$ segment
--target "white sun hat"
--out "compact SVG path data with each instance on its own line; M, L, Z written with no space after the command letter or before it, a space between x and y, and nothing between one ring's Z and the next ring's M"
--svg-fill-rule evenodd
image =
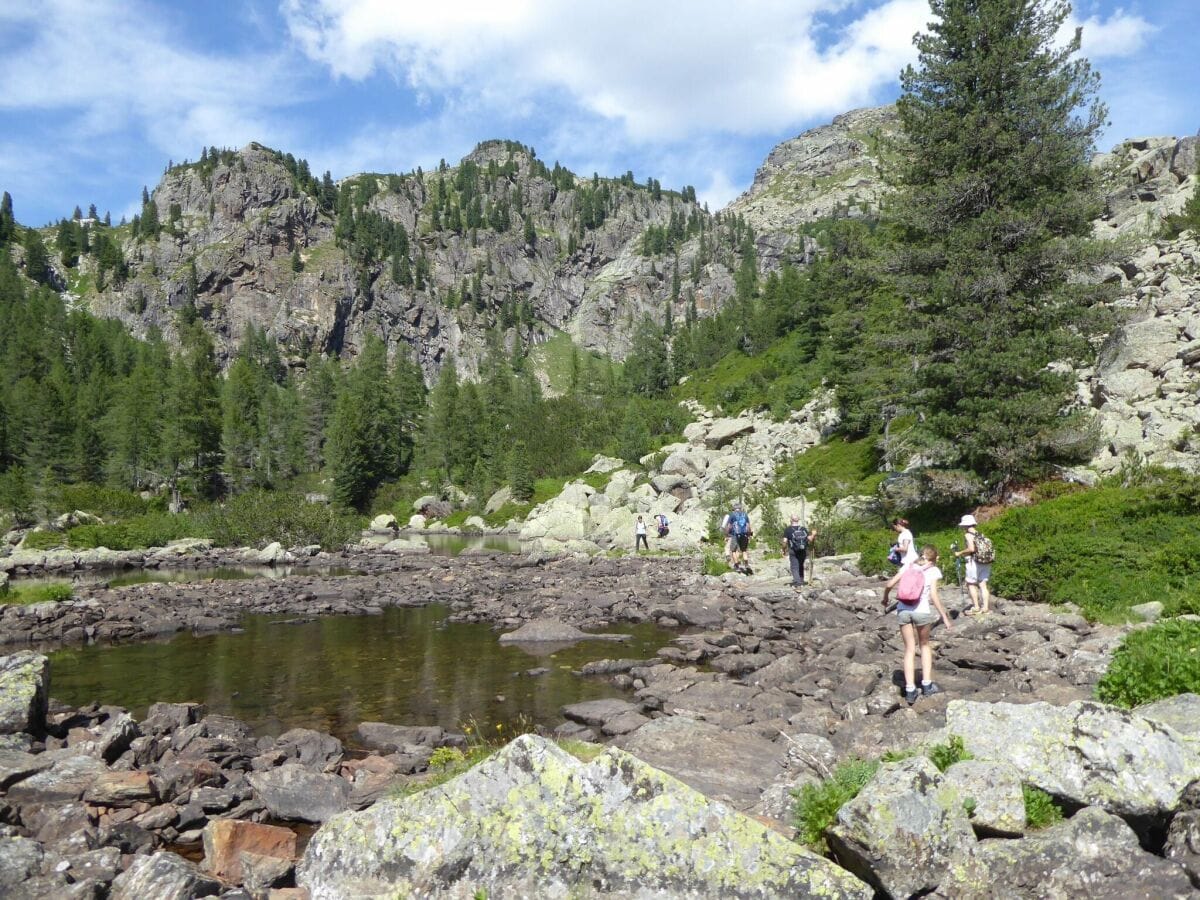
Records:
M959 527L965 527L976 526L977 522L974 516L970 514L966 514L962 516Z

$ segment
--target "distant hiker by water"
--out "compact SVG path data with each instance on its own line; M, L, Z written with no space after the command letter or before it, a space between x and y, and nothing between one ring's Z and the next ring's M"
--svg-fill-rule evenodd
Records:
M817 529L810 531L801 523L798 515L791 515L790 524L784 531L782 541L783 549L789 560L793 588L801 588L805 582L804 574L809 545L817 537Z
M938 583L944 578L938 564L938 550L931 545L926 545L915 562L907 564L888 582L883 591L883 604L886 612L892 588L896 588L897 601L896 610L901 634L904 641L903 673L905 681L904 696L910 706L920 697L940 693L941 689L933 680L933 654L929 641L931 628L940 619L948 630L952 625L938 594ZM919 646L921 657L922 678L919 692L915 679L915 655Z
M751 574L748 558L748 551L749 541L753 533L747 513L743 510L742 503L734 503L728 518L727 533L733 540L732 557L732 566L735 571Z
M893 529L897 534L897 539L889 551L888 560L895 565L902 566L916 561L918 556L913 535L909 521L903 518L896 518L891 525Z
M965 581L972 603L972 607L964 612L968 615L985 615L989 613L991 597L989 585L991 566L994 559L994 548L991 541L978 531L976 519L972 514L965 514L958 525L965 530L964 534L965 548L955 552L956 558L965 558Z
M635 531L635 553L639 552L643 546L649 552L646 523L641 515L636 518Z

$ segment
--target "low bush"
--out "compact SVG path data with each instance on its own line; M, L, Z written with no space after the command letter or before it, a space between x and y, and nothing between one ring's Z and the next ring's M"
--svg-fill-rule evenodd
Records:
M839 809L846 803L854 799L875 774L880 764L878 760L856 760L841 763L832 773L830 777L817 784L809 784L792 793L796 800L795 809L795 822L799 839L805 843L824 852L828 850L825 840L825 832L833 823Z
M1132 707L1185 692L1200 693L1200 622L1169 620L1128 634L1116 650L1107 671L1096 686L1096 697L1102 701L1125 707Z
M163 512L141 514L121 523L93 525L80 525L70 529L66 535L67 545L74 549L89 549L104 547L113 550L131 550L162 546L173 540L198 536L196 530L197 522L187 514L175 515Z
M209 537L219 546L251 546L276 540L285 546L299 546L317 544L326 549L337 549L349 542L365 525L364 517L328 504L307 502L300 494L256 490L235 496L221 506L209 506L193 515L195 535Z
M18 605L27 605L44 602L59 602L72 599L73 591L70 585L64 584L49 584L47 585L36 585L25 587L9 587L7 593L0 593L3 603Z
M1022 788L1027 825L1030 830L1039 830L1055 824L1063 820L1064 816L1063 811L1049 794L1035 787L1024 784Z
M166 497L155 497L145 501L139 494L85 482L71 485L61 485L55 488L49 504L54 511L64 513L78 510L90 513L105 519L116 518L122 519L134 517L152 511L165 511Z
M61 532L50 530L39 530L26 533L21 544L22 549L37 551L43 551L63 547L66 542L66 536Z
M722 557L706 553L703 559L702 566L702 574L712 576L719 576L733 571L727 562Z

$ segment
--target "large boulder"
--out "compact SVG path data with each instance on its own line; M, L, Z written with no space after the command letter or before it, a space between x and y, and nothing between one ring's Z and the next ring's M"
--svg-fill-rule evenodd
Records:
M1002 896L1008 898L1042 898L1046 900L1072 900L1079 897L1100 898L1143 898L1157 900L1197 896L1182 866L1143 851L1133 830L1120 818L1093 807L1082 810L1071 819L1020 840L991 839L980 842L958 858L942 882L937 896L962 900L982 900Z
M342 814L321 828L310 842L296 876L313 900L360 896L469 897L482 890L489 896L585 897L611 894L640 898L695 897L754 898L773 896L870 897L870 889L844 870L611 747L590 764L584 765L545 739L526 734L466 774L439 787L405 799L380 802L364 812Z
M839 862L871 884L888 897L903 898L932 891L943 881L955 857L976 842L958 791L925 756L917 756L894 763L885 763L857 796L838 811L834 825L827 831L827 839Z
M1200 756L1175 729L1129 711L1089 701L1078 701L1061 708L1043 702L1022 705L955 700L947 706L947 732L961 736L966 747L976 759L1007 762L1017 768L1025 781L1078 805L1096 805L1122 816L1159 816L1176 810L1183 792L1190 782L1200 777Z
M209 873L223 880L239 884L243 879L242 854L248 853L272 857L290 862L297 857L297 835L291 829L232 819L218 819L208 823L202 834L204 853L203 868Z
M755 429L755 423L749 419L739 418L737 419L719 419L714 421L703 438L704 444L710 449L719 449L732 443L739 437L753 433Z
M969 814L970 820L977 833L990 836L1020 836L1026 829L1026 817L1023 788L1019 772L1011 766L1001 763L992 763L975 760L963 760L950 767L945 774L947 780L958 792Z
M0 657L0 734L29 733L41 733L45 727L49 685L49 662L46 656L28 651L22 651L8 656Z
M489 498L485 506L485 513L489 515L496 513L505 506L513 501L512 489L506 486L499 489Z
M286 821L324 822L346 808L351 788L347 781L337 776L315 773L297 763L288 763L276 768L250 774L249 780L256 793L274 818Z
M514 631L501 634L498 640L502 643L535 643L544 642L567 643L580 641L594 637L574 626L555 619L536 619L526 623Z

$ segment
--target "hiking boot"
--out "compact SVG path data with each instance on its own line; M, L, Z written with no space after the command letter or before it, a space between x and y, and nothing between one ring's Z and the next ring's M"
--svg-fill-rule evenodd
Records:
M943 689L935 682L931 682L927 685L921 685L921 693L925 696L929 696L935 694L942 693Z
M904 697L907 703L911 706L915 703L919 695L918 689L914 688L912 689L905 689L904 693Z

